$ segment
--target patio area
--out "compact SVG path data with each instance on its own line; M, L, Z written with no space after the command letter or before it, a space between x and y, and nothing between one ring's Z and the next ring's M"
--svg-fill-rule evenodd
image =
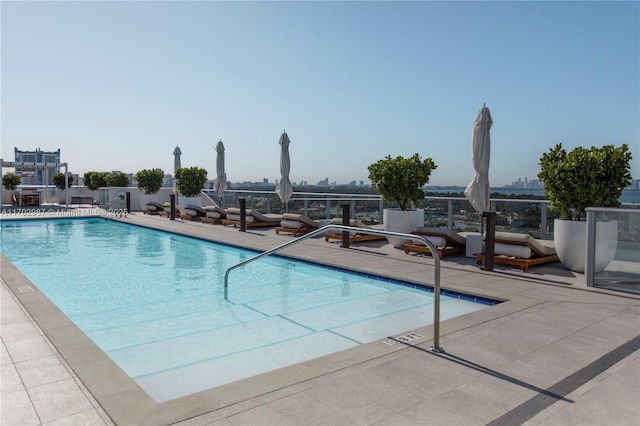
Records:
M2 256L1 287L2 354L1 425L38 425L53 424L86 425L182 424L187 425L337 424L442 425L513 424L640 425L640 296L586 287L583 276L569 271L559 263L534 266L527 274L514 267L496 264L492 272L480 270L474 259L461 254L442 259L441 280L442 288L506 301L493 307L442 322L440 343L445 353L431 353L433 325L407 331L422 336L406 344L391 338L157 405L119 371L96 347L59 316L56 308L33 292L23 291L29 281ZM432 284L434 262L430 257L405 253L383 242L368 242L345 249L315 237L285 250L283 255L400 279ZM263 251L291 240L291 235L277 235L271 227L240 232L235 228L133 213L117 220Z

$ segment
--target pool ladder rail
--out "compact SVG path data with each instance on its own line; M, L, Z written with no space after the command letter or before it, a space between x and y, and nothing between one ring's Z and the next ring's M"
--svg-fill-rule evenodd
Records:
M436 248L429 240L422 236L418 235L380 230L340 225L329 224L325 226L252 257L230 267L226 270L224 280L224 297L228 302L228 280L230 272L257 260L275 253L295 244L297 244L307 239L324 233L329 230L364 233L375 235L401 237L410 240L421 240L430 250L434 260L434 329L433 344L430 349L433 352L441 353L445 350L439 346L440 323L440 261L439 256L432 254L437 252Z

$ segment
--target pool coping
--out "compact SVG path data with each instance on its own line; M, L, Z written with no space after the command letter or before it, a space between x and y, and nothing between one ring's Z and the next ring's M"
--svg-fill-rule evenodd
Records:
M169 424L207 413L313 379L409 348L392 339L387 338L245 379L165 402L157 403L89 338L4 256L0 255L1 276L5 284L38 325L112 420L117 424ZM507 300L488 292L477 296L506 301L500 304L444 321L440 324L440 335L443 336L535 306L545 301L515 294ZM433 325L405 331L391 338L410 333L422 335L413 344L426 344L433 340ZM343 265L329 265L358 272L367 272L357 268L347 268ZM287 253L286 257L308 260ZM170 232L188 236L192 235L171 230ZM159 227L143 225L153 229L166 230ZM202 238L209 241L220 242L214 239ZM388 275L386 278L399 279Z

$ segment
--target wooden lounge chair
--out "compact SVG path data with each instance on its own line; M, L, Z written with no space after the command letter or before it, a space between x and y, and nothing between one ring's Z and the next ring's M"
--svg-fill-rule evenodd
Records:
M559 260L552 241L542 240L538 240L527 234L520 234L504 232L495 232L494 258L494 262L504 264L513 265L521 267L524 272L528 271L529 266L545 263L552 262ZM476 253L477 264L481 265L485 258L485 253Z
M171 215L171 206L170 202L165 202L164 204L163 202L163 207L162 211L159 212L159 215L165 217L170 217ZM179 216L179 212L177 212L177 205L176 207L176 216Z
M351 244L369 241L374 241L385 240L386 236L355 232L349 232L349 244ZM325 241L334 240L342 241L342 231L332 230L324 233ZM359 220L355 219L350 219L348 226L364 228L370 228L368 226ZM334 225L343 225L343 218L333 218L330 223Z
M185 220L190 220L190 221L198 219L205 216L206 212L203 207L189 204L182 208L181 209L182 213L180 215L181 218Z
M142 210L144 215L145 214L153 215L157 215L161 212L164 211L164 207L161 203L153 201L150 201L145 204L145 209Z
M223 209L216 206L205 206L205 216L201 217L202 223L210 223L214 224L219 223L226 217L227 211Z
M308 233L319 228L319 223L303 215L288 213L284 213L279 227L275 228L276 234L285 233L291 233L295 237Z
M279 214L263 214L255 210L248 209L246 210L245 223L247 228L254 227L260 227L279 226L283 216ZM226 217L220 221L224 225L232 225L235 227L240 227L240 216L241 210L235 207L226 209Z
M440 260L445 256L465 252L466 238L453 231L449 231L448 229L428 227L420 227L411 233L422 236L428 239L436 248ZM411 252L425 253L430 254L431 250L424 243L419 240L412 241L414 242L404 244L404 250L407 254Z

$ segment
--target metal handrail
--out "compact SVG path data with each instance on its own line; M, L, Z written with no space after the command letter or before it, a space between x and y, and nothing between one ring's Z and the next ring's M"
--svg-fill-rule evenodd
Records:
M117 203L125 200L125 196L123 195L118 195L105 206L104 209L106 209Z
M430 349L432 352L445 352L439 345L440 293L440 260L435 247L427 238L419 235L387 231L375 229L330 224L273 248L241 262L228 268L225 273L224 282L224 297L228 302L228 279L231 271L261 258L272 254L290 246L317 235L322 234L329 230L334 230L363 233L375 235L400 237L412 240L420 240L428 247L431 252L435 262L434 279L434 331L433 344Z

